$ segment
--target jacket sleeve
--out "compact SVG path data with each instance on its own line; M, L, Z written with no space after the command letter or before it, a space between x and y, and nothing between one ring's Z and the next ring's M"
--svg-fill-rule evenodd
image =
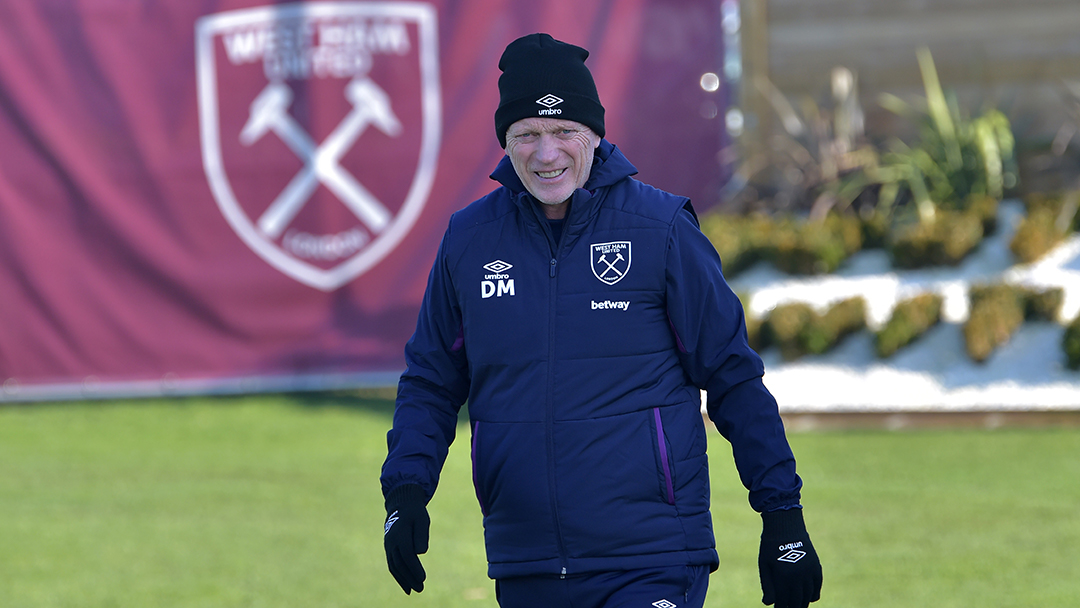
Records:
M448 228L430 273L415 332L405 347L406 369L400 378L391 431L387 433L388 454L381 473L381 483L384 496L398 486L412 483L421 485L429 501L434 492L451 443L454 439L458 413L468 395L470 382L464 348L461 313L452 283L447 252L450 235Z
M788 443L775 399L763 384L764 366L759 356L748 345L742 305L723 277L720 258L689 211L680 210L673 224L667 252L667 307L683 367L694 386L707 390L707 413L719 431L731 444L734 458L743 485L748 489L750 505L760 513L799 505L801 481L796 473L794 457Z

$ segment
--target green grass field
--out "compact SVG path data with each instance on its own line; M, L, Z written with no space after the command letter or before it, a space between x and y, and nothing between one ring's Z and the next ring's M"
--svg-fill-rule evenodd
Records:
M486 578L480 517L471 484L467 441L458 441L451 452L440 489L430 507L433 524L426 591L406 598L387 572L380 542L384 514L378 481L392 405L389 401L332 395L276 396L0 406L0 608L163 607L495 607L492 583ZM806 519L825 568L823 607L970 607L1072 606L1080 599L1080 428L878 432L867 431L798 433L790 436L805 482ZM722 565L710 580L709 607L761 606L755 565L759 519L748 507L724 441L713 430L711 450L714 516Z

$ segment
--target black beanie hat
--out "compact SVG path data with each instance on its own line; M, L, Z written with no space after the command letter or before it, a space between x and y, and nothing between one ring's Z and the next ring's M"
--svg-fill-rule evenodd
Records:
M508 45L501 57L498 66L502 73L499 79L500 104L495 114L495 126L500 145L506 148L506 132L513 123L524 118L541 117L571 120L588 126L601 137L605 136L604 113L592 75L584 63L589 54L586 49L556 40L547 34L537 33L519 38Z

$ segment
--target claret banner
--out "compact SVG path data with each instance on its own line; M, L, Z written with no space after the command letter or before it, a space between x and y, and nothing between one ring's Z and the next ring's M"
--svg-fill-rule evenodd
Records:
M648 183L691 197L699 208L713 206L722 183L723 113L729 90L702 87L703 75L722 73L721 5L732 1L559 0L531 3L487 0L419 2L221 0L217 1L5 0L0 3L0 401L338 388L393 384L404 367L402 350L413 329L431 263L450 214L496 187L488 176L503 154L494 133L499 54L519 35L541 31L591 50L589 63L607 112L607 137L624 151ZM616 277L625 256L600 269Z

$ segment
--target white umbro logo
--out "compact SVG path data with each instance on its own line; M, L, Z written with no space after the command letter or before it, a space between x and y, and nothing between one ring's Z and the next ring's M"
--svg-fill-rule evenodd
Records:
M394 511L388 518L387 522L385 523L384 530L384 536L389 532L391 528L398 519L397 514L398 516L398 511Z
M505 262L501 260L496 260L483 266L483 268L493 273L502 273L509 269L513 267L512 264Z
M677 605L665 599L663 599L651 604L657 608L677 608Z
M515 288L514 279L504 273L514 267L509 263L498 259L482 266L489 274L485 274L481 284L481 295L484 300L493 297L501 297L505 295L511 296L515 296Z
M546 107L547 108L551 108L563 102L564 100L556 96L551 94L547 94L535 102Z
M778 561L793 563L797 562L804 557L806 553L802 551L792 549L783 555L778 558Z

